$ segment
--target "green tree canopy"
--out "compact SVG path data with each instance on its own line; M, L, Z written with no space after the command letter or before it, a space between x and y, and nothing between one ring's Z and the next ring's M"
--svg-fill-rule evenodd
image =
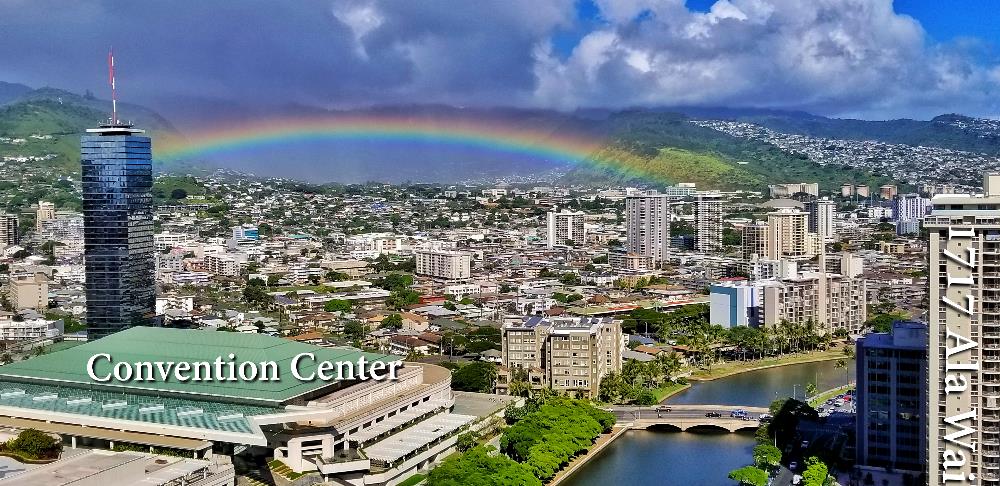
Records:
M352 310L352 305L350 301L338 299L333 299L326 302L323 309L327 312L348 312Z
M731 471L728 476L728 478L737 481L740 485L751 486L767 486L768 476L767 472L754 466L747 466Z

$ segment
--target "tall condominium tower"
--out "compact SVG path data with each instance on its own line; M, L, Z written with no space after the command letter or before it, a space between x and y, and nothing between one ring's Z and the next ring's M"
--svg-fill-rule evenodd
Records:
M817 199L805 203L806 210L809 214L808 227L809 231L818 235L823 242L835 241L834 222L834 218L836 206L834 202L827 199Z
M780 208L776 211L768 214L768 240L767 247L769 259L808 259L814 257L818 252L820 244L817 236L808 232L808 213L794 208Z
M658 263L664 262L669 254L671 209L669 204L670 198L664 195L655 194L651 195L631 196L626 198L626 217L627 235L626 248L628 252L651 257Z
M696 250L703 253L714 253L722 251L722 237L723 229L722 218L723 214L722 205L723 200L720 194L698 194L695 206L696 242Z
M985 176L984 194L943 194L933 197L931 214L923 221L929 233L929 264L928 473L931 484L964 485L970 484L1000 485L1000 173Z
M584 212L578 212L566 211L556 212L552 211L547 213L547 246L550 248L560 245L566 245L569 240L576 244L581 244L585 242Z
M155 325L155 270L153 232L151 143L149 138L138 135L144 132L125 124L113 123L89 130L81 139L81 152L87 311L87 325L90 339L96 339L133 326Z

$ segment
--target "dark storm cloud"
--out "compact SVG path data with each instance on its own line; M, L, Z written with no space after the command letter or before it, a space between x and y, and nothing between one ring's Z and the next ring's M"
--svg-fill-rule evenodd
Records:
M381 0L225 1L185 0L154 2L19 0L0 0L0 80L100 92L105 89L104 55L113 43L119 60L122 97L167 112L299 104L325 107L409 103L447 103L463 105L513 105L563 108L695 104L806 109L825 114L874 117L929 116L950 110L982 115L1000 114L992 95L1000 81L1000 69L984 61L974 43L945 45L931 43L917 20L893 12L891 0L720 0L706 13L689 11L682 0L596 0L601 14L570 53L556 53L550 41L554 33L579 27L573 0Z

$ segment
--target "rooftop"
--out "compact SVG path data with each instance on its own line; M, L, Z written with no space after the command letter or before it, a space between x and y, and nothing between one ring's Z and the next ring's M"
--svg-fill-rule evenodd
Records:
M369 361L397 362L396 356L363 352L351 349L332 349L259 334L144 327L135 327L95 341L0 367L0 382L19 382L81 388L89 390L124 392L143 394L167 393L172 395L275 406L311 392L333 385L334 381L300 381L291 374L291 359L301 353L313 353L317 359L299 361L300 374L314 373L320 361L357 361L362 355ZM249 361L253 362L272 361L277 363L279 380L263 381L178 381L171 375L166 381L118 382L96 383L87 374L87 361L98 353L108 353L115 362L213 362L219 355L226 362L230 353L235 354L235 362ZM102 377L111 371L112 364L102 359L95 364L95 374ZM18 387L9 383L7 387Z

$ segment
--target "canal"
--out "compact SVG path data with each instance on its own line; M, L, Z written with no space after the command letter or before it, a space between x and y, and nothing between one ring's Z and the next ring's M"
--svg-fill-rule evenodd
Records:
M655 485L702 486L731 486L735 484L726 477L730 470L750 464L755 443L752 434L670 432L666 431L630 431L613 443L564 482L564 486L651 486ZM794 392L801 400L805 383L816 381L819 389L823 390L846 384L849 376L853 376L853 361L846 369L837 369L833 360L754 371L706 382L694 382L691 388L669 399L667 403L682 404L716 404L758 406L768 406L776 397L789 397Z

